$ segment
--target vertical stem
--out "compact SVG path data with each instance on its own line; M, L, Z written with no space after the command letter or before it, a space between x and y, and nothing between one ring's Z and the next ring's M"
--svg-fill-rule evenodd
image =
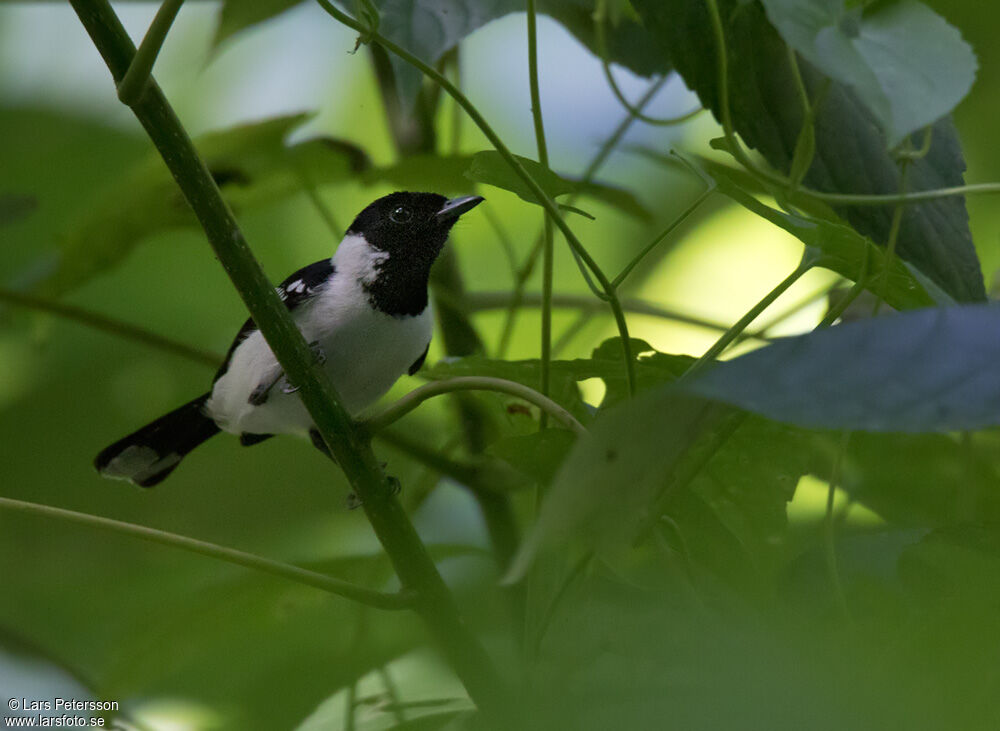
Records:
M841 479L843 461L848 448L851 435L851 431L843 431L831 474L824 518L824 552L826 565L835 599L839 608L845 619L850 620L851 616L839 571L836 553L835 538L835 520L834 509L835 495Z
M900 202L895 205L888 239L884 264L878 288L877 298L873 310L873 315L877 315L885 299L888 285L888 273L895 256L895 252L905 209L906 203ZM899 192L905 195L907 186L909 169L912 161L911 157L904 157L900 162L900 177Z
M804 261L794 271L766 295L752 308L721 336L684 374L681 378L687 378L692 376L702 369L719 355L759 316L790 287L813 266L811 262Z
M452 247L446 247L432 270L431 284L445 352L454 357L468 356L483 351L482 341L467 314L469 310L465 305L465 290L457 255ZM395 85L395 78L386 51L377 44L372 44L372 58L385 110L394 138L398 154L402 157L435 152L438 143L436 131L433 125L435 99L427 99L422 113L413 116L400 104ZM507 496L482 490L472 490L473 494L483 518L497 562L502 570L510 563L520 539L520 533L510 500ZM481 455L487 447L487 420L477 400L472 396L461 394L456 398L459 419L466 447L474 455ZM457 51L454 55L456 67L460 58Z
M554 271L553 252L553 226L549 215L544 213L543 269L541 319L541 379L540 390L542 394L547 396L550 391L550 376L552 352L552 296ZM529 81L532 111L539 161L545 167L549 167L549 160L541 104L538 72L536 8L535 0L527 0L527 16ZM544 429L547 425L547 415L543 413L540 419L540 427Z

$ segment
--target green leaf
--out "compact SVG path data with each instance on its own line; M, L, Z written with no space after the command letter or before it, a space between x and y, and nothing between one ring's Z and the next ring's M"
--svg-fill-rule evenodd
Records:
M886 255L883 250L848 226L826 220L807 218L779 210L766 205L745 191L718 165L710 171L719 191L740 205L783 229L817 252L816 263L851 280L858 280L867 257L868 289L882 297L882 274L886 265ZM886 302L897 309L911 309L938 304L950 304L954 301L942 292L944 299L936 301L913 273L896 257L890 263L884 294ZM941 291L935 288L935 294Z
M521 546L507 574L508 582L523 578L540 552L547 547L575 541L589 550L608 550L633 539L641 524L650 519L649 511L665 484L670 472L699 437L719 426L722 410L699 399L681 397L668 390L656 389L602 413L593 424L588 435L578 440L545 498L537 521Z
M479 183L495 186L516 194L523 200L530 203L540 204L535 195L498 152L490 150L477 153L473 156L471 163L465 174L469 179ZM576 192L576 186L539 163L524 157L515 156L518 161L533 178L550 199Z
M687 392L737 405L776 420L812 427L887 432L939 432L976 429L1000 424L1000 378L995 364L1000 360L1000 307L968 305L903 312L898 315L851 323L782 340L738 358L718 364L684 386Z
M469 34L490 21L512 12L522 11L524 7L522 0L374 0L381 14L380 33L431 65L437 64L443 54L459 43ZM406 109L411 108L419 90L422 76L421 72L392 54L391 59L396 78L397 89Z
M502 459L523 474L541 485L550 484L573 444L575 437L571 432L565 429L546 429L528 434L505 438L491 444L487 450L488 454Z
M774 168L788 172L805 116L784 42L769 23L760 4L719 0L729 56L729 92L735 129L747 145L759 151ZM888 152L874 116L850 88L833 81L815 117L816 154L803 182L809 187L824 192L867 194L896 194L900 188L898 164ZM985 300L983 277L970 234L964 198L950 198L906 207L896 251L959 302ZM647 28L656 35L687 84L719 119L720 113L715 39L705 3L682 0L632 0ZM948 118L934 125L932 145L928 156L909 165L908 190L926 190L963 184L965 165L957 135ZM861 233L882 246L887 242L893 215L892 206L840 207L837 212ZM826 78L808 63L799 63L803 80L813 101L826 83Z
M971 519L989 522L1000 522L1000 474L997 470L995 440L990 439L991 435L977 435L964 443L954 436L930 434L883 434L858 432L851 436L841 472L840 486L854 499L894 525L934 528ZM829 479L834 457L832 452L818 473L823 479Z
M550 364L551 382L550 397L586 424L592 419L591 409L581 399L577 382L593 378L600 378L605 382L606 392L601 407L606 408L628 399L627 382L620 340L612 337L595 349L590 359L554 360ZM464 358L439 360L432 368L421 371L425 377L436 380L465 376L489 376L511 380L537 389L541 381L541 364L539 359L512 361L495 360L479 356L472 356ZM636 365L637 387L641 391L672 382L692 364L694 359L689 356L658 353L645 341L632 338L632 349L637 358Z
M762 0L769 19L785 41L825 75L850 87L877 118L891 148L895 148L912 133L929 125L948 114L967 94L974 80L977 67L975 56L958 31L922 3L908 0L876 4L862 13L860 9L846 10L843 0Z
M531 192L495 151L485 151L474 155L434 155L430 154L409 156L388 166L373 168L365 172L361 179L367 184L388 184L398 189L413 190L434 190L448 194L468 193L471 179L511 190L530 202L535 202ZM651 219L651 214L632 192L616 186L595 181L582 185L571 179L554 174L532 160L518 158L552 196L574 193L602 202L623 213L645 221ZM474 175L483 175L486 179L481 180ZM483 169L478 169L477 160Z
M306 119L307 115L290 115L204 135L196 143L209 169L231 207L238 213L264 206L301 191L306 180L313 184L324 184L352 177L371 165L367 155L353 144L330 138L314 138L292 146L285 145L286 136ZM78 286L121 262L142 240L155 233L175 227L197 225L194 217L155 150L121 175L121 179L110 189L101 193L81 217L73 223L61 238L61 254L56 271L39 286L47 294L58 295Z
M717 190L748 210L778 226L797 238L812 250L811 254L816 264L836 272L853 281L858 280L867 257L868 289L882 296L882 274L887 256L881 249L852 229L832 218L818 207L813 207L812 216L792 214L766 205L755 196L762 191L746 173L699 156L697 162L702 171L714 181ZM885 288L885 297L888 304L898 309L911 309L938 304L954 304L954 300L934 284L895 257L891 262ZM638 148L639 153L665 165L675 165L676 159L645 148Z
M684 540L678 550L686 550L690 559L704 566L731 586L749 593L772 587L786 552L786 504L793 497L799 478L808 472L813 460L812 434L757 417L740 415L732 431L688 484L669 491L661 505Z
M625 67L640 76L667 75L673 70L671 64L659 50L655 36L648 31L639 20L628 0L612 0L608 4L609 21L606 31L608 60ZM597 3L593 0L539 0L539 9L560 23L596 56L599 52L594 17Z
M216 48L225 41L235 34L249 27L266 21L303 2L303 0L224 0L219 13L219 20L212 42L212 47Z
M37 208L39 203L36 197L32 195L6 193L0 195L0 227L17 223L32 214Z

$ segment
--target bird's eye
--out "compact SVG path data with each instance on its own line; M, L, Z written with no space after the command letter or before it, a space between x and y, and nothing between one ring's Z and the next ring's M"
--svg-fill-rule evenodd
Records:
M411 209L405 206L397 206L390 214L390 219L397 224L404 224L409 222L413 216Z

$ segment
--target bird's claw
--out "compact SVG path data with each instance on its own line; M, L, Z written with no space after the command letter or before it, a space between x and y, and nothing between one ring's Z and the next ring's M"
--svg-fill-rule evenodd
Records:
M325 352L318 341L312 341L309 346L314 358L314 362L321 365L325 363L327 359ZM297 392L301 387L292 383L286 379L286 383L281 389L283 393L288 394Z

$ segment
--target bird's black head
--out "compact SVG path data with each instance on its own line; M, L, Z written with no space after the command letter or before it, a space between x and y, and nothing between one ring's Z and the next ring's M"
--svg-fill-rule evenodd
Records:
M374 201L359 214L348 229L347 234L363 236L369 246L387 255L377 266L376 277L365 285L373 306L382 311L397 316L419 315L427 306L427 285L431 267L443 247L451 229L460 216L483 201L479 195L450 199L436 193L396 192Z
M462 214L482 202L482 197L471 196L449 200L444 196L435 193L397 192L378 199L365 208L354 220L346 233L363 235L369 244L377 249L388 253L390 257L403 257L418 261L433 261L441 250L453 225Z

